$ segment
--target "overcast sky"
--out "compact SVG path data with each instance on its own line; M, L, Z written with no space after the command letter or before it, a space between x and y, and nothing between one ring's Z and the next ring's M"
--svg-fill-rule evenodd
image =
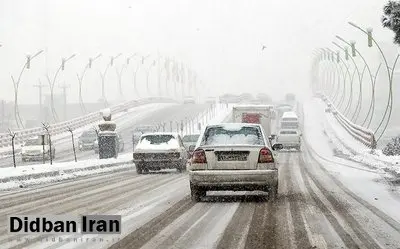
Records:
M95 101L101 96L99 71L104 71L110 56L123 52L123 55L110 70L106 80L108 99L115 99L117 95L116 86L116 68L120 69L126 57L135 53L167 56L183 62L197 72L203 87L212 90L217 94L224 92L265 92L277 98L290 91L298 93L308 90L309 80L310 56L315 48L330 46L335 34L340 34L347 39L355 39L361 50L365 49L373 61L375 52L368 50L364 36L346 23L351 20L363 27L373 27L375 36L378 40L391 41L393 35L391 31L383 29L380 24L383 6L387 0L240 0L64 0L0 0L0 92L0 99L13 100L13 86L10 75L17 77L25 60L25 56L44 48L45 52L32 62L31 69L24 74L21 80L20 103L38 103L38 92L33 86L39 82L46 83L45 73L52 77L60 64L61 58L76 53L77 57L69 61L58 79L55 91L60 92L59 84L65 83L71 86L68 91L70 101L77 102L78 84L76 73L82 71L89 57L102 53L104 56L96 62L85 78L83 95L86 101ZM132 65L123 76L124 93L128 97L132 96ZM145 71L141 70L138 75L139 82L142 86L145 81ZM149 82L156 83L153 74ZM261 51L262 44L266 45L266 49ZM214 94L208 90L207 94Z

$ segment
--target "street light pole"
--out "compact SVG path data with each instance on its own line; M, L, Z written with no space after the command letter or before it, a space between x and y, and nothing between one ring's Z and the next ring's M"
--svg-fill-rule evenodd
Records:
M83 98L82 95L82 87L84 76L86 75L86 71L92 67L92 63L98 59L98 58L102 56L102 54L98 54L95 58L89 58L89 60L87 64L86 64L84 69L80 77L78 73L77 72L77 76L79 84L79 101L82 113L85 114L87 113L86 108L84 104Z
M134 68L133 77L133 84L134 90L136 97L139 97L139 92L137 86L137 73L141 65L143 65L146 59L147 59L151 56L149 55L145 56L142 56L141 59L141 63L138 63L135 69Z
M356 70L358 76L359 86L359 95L356 107L354 112L352 116L351 115L351 120L355 123L358 117L357 112L358 114L361 112L358 112L359 106L361 105L362 99L362 79L363 77L359 70L357 64L353 58L355 55L355 53L354 50L352 56L349 56ZM345 51L345 49L335 42L331 42L340 49L344 51ZM351 101L348 106L348 110L347 113L350 113L351 109ZM364 73L365 69L365 67L363 71ZM350 86L353 87L353 84ZM345 110L345 114L346 116L346 112ZM354 46L353 43L352 46ZM351 97L352 99L352 94Z
M100 71L101 80L102 80L101 84L102 88L102 101L103 101L105 106L107 107L108 105L107 100L105 94L105 78L109 68L112 66L113 66L114 60L121 56L122 54L123 53L119 53L118 55L114 57L112 56L109 63L107 65L105 69L104 73L101 73Z
M372 29L370 28L366 30L363 29L359 26L352 22L348 22L348 24L354 27L362 32L367 35L368 39L368 47L372 47L373 44L375 44L379 51L384 61L387 71L389 82L389 88L388 99L385 111L381 121L378 126L376 130L376 132L379 130L383 123L387 115L387 120L385 125L381 133L377 139L376 140L377 143L383 135L390 121L393 105L393 78L394 70L395 68L400 55L398 54L396 58L392 68L393 68L392 73L391 71L386 58L380 46L377 41L376 41L372 35Z
M42 97L43 96L42 93L42 88L46 86L47 85L42 84L41 80L39 78L39 84L33 86L39 89L39 120L43 120L43 115L42 111L43 113Z
M24 125L20 116L18 104L18 93L19 87L21 80L22 75L25 70L26 69L30 69L30 65L32 60L33 59L42 53L45 50L41 50L36 53L36 54L32 56L28 55L25 64L24 64L20 73L16 81L12 75L11 76L13 82L14 90L14 114L16 123L19 129L20 128L24 128Z
M371 83L371 99L369 109L367 115L365 119L362 123L362 125L363 127L369 118L369 121L367 125L367 128L369 128L374 115L375 109L375 84L374 75L373 75L369 65L368 64L366 60L359 50L355 47L354 46L355 51L360 57L363 61L368 71L370 77ZM336 34L336 38L340 40L346 44L350 46L350 42L347 41L341 37L337 35ZM380 67L379 65L378 70Z
M55 74L53 79L52 81L47 73L46 77L50 88L51 100L51 108L53 116L54 122L58 122L59 120L59 118L55 108L54 101L54 88L56 81L57 78L60 72L60 71L64 71L65 66L66 62L67 62L76 56L76 54L72 54L71 56L67 58L68 59L62 58L62 60L61 65L60 65Z
M121 102L124 98L122 88L122 76L124 69L126 69L131 61L129 60L138 54L136 53L127 58L126 63L125 65L124 63L119 71L117 67L116 70L116 71L118 79L119 94L119 98Z
M152 64L148 67L147 71L146 82L146 87L148 95L151 96L150 86L149 83L149 79L150 71L153 66L155 66L155 62L156 64L155 59Z
M347 74L350 78L350 84L352 87L353 83L353 82L355 71L354 69L353 76L350 74L350 70L349 67L341 57L339 55L339 61L342 62L346 69L346 71L343 84L344 86L343 93L340 99L338 104L338 108L342 109L341 108L342 106L345 101L346 97L346 88ZM328 51L332 51L333 50L327 49ZM348 60L348 59L347 55L345 59ZM325 49L321 49L324 51L325 51ZM350 97L351 99L351 96Z

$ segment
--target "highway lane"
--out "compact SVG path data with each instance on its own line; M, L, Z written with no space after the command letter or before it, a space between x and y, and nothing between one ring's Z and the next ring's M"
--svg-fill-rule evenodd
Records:
M312 151L306 145L302 152L280 152L278 157L279 167L279 198L274 202L268 201L268 196L261 192L209 192L202 202L196 203L191 201L187 174L170 171L138 175L133 170L126 172L100 176L7 194L0 196L0 216L5 217L11 214L65 214L73 215L88 214L119 214L123 216L122 236L114 235L102 236L103 242L95 235L85 235L83 242L68 241L66 235L60 243L58 236L55 243L45 237L23 236L19 242L17 237L7 233L5 220L0 221L0 243L3 248L106 248L114 244L111 248L247 248L383 248L398 249L400 244L400 221L391 214L378 210L371 204L353 193L336 179L335 175L325 169L324 165L316 161ZM93 242L85 242L88 237Z
M125 151L121 153L131 152L133 147L131 138L133 127L140 124L156 124L164 122L167 123L166 128L169 128L170 121L173 121L173 127L176 131L176 121L185 120L186 116L191 119L211 106L208 104L196 104L192 105L174 104L167 104L162 108L151 108L147 111L142 110L137 113L133 112L127 115L114 119L117 124L117 129L123 138L125 145ZM70 138L67 137L56 143L56 155L55 162L65 162L74 160L74 157ZM98 155L95 154L93 150L83 151L79 151L77 147L78 145L78 133L75 136L75 143L77 155L77 159L80 160L94 158L98 158ZM0 167L8 167L12 166L12 158L4 158L0 160ZM20 154L17 157L17 165L30 165L40 163L38 162L22 162Z

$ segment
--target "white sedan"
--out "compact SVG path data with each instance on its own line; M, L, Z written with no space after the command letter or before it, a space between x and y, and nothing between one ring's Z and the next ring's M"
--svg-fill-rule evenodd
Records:
M278 170L271 148L262 128L260 124L228 123L226 124L208 125L199 139L188 167L192 200L196 201L200 201L202 196L206 196L206 191L224 190L243 191L254 191L259 190L269 192L270 199L276 199L278 188ZM282 144L274 144L274 150L282 149Z

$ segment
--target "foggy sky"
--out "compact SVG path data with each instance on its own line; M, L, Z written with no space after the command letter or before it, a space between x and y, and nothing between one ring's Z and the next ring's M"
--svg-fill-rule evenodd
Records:
M360 50L364 51L370 60L377 60L376 51L366 48L366 38L356 30L348 25L347 21L353 21L363 27L373 27L375 37L379 40L390 42L393 35L391 31L382 28L380 22L383 6L387 0L274 0L270 1L260 0L98 0L0 0L0 93L0 99L13 100L13 87L10 75L17 77L27 54L33 54L42 48L47 51L32 62L31 69L23 75L20 91L20 103L38 103L38 91L33 86L40 78L44 84L46 73L53 76L63 57L76 53L77 57L70 61L60 76L56 88L56 93L61 91L58 85L65 82L71 86L68 91L70 101L77 102L78 88L76 73L81 73L89 57L102 53L103 57L96 62L85 78L83 94L85 101L95 101L101 96L99 71L104 71L110 56L123 53L110 70L107 77L107 97L112 100L117 97L115 68L120 69L126 58L136 52L143 55L152 54L152 59L156 59L157 54L175 59L184 63L197 72L204 92L214 95L226 92L238 93L243 92L265 92L278 98L288 91L303 93L309 88L309 71L312 51L319 47L332 47L331 42L337 33L348 39L355 39ZM126 97L132 97L132 64L123 76L123 87ZM145 85L145 65L138 74L139 85ZM155 85L155 73L150 80ZM261 52L262 44L268 48ZM216 93L204 90L209 88Z

